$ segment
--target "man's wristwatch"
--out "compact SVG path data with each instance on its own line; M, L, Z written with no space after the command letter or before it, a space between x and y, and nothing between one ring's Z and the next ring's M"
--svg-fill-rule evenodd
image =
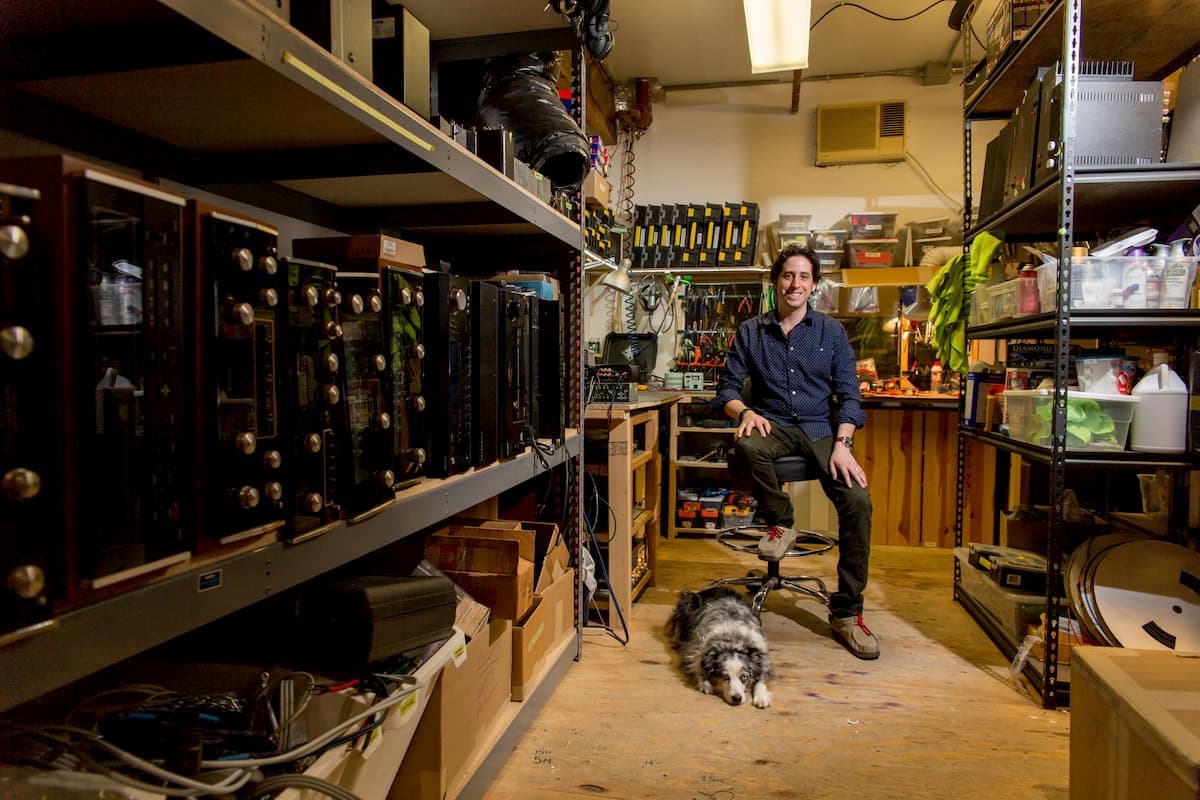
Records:
M741 423L746 413L752 411L752 407L746 406L738 413L738 422Z
M839 436L835 439L844 445L849 449L853 450L853 438L850 436Z

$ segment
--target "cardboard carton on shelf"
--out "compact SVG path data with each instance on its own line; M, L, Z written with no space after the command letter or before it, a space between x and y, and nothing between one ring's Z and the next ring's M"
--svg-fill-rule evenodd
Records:
M583 195L587 204L602 207L609 207L611 192L611 183L594 169L589 171L583 183Z

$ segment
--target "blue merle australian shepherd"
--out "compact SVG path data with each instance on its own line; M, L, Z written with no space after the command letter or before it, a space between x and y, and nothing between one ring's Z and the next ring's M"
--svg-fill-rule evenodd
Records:
M713 586L698 592L682 591L665 629L681 655L681 668L696 681L697 687L704 694L718 694L730 705L741 705L749 696L757 708L766 708L772 703L766 680L774 678L767 642L758 619L746 597L729 587Z

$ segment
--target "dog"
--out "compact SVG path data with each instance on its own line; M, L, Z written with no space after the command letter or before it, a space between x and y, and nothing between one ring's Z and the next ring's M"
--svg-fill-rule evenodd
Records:
M772 698L766 681L775 678L766 639L748 598L728 587L715 585L698 592L682 591L667 624L666 632L681 655L681 668L695 680L700 693L719 694L729 705L741 705L749 695L757 708L769 708Z

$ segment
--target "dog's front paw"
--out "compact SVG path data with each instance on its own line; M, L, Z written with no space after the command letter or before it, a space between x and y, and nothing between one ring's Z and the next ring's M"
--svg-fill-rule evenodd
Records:
M770 706L772 698L770 693L765 684L760 682L755 687L753 693L753 703L756 708L766 708Z
M704 694L709 695L713 694L714 690L713 685L707 680L703 680L700 684L698 688L700 692Z

